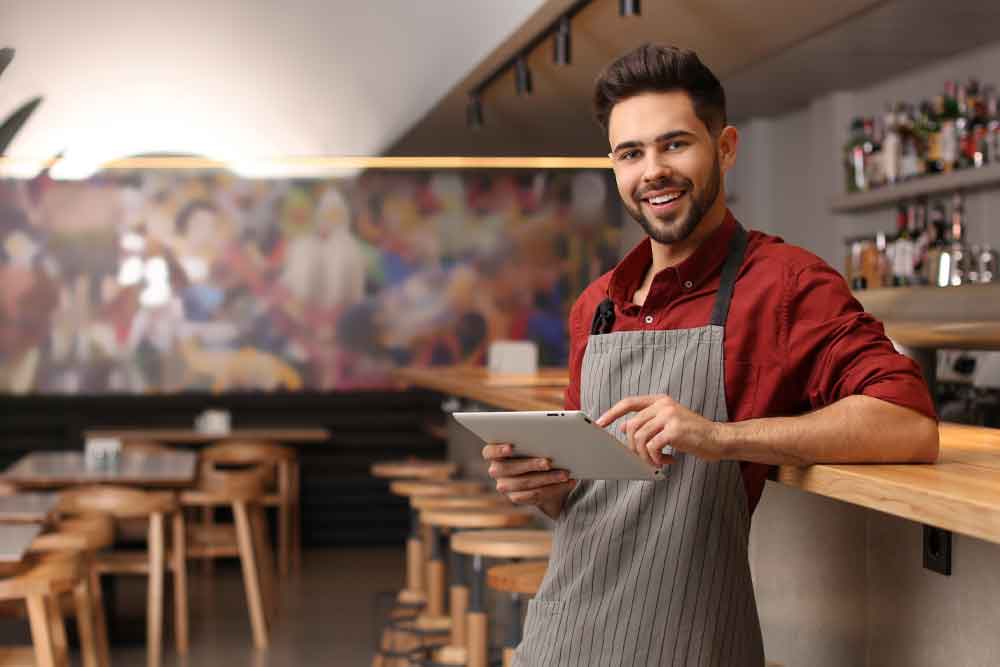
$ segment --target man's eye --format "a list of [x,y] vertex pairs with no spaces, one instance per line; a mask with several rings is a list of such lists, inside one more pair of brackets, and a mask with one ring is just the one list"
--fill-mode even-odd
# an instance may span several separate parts
[[634,159],[639,156],[639,151],[635,150],[629,150],[623,152],[618,155],[618,159],[622,161],[629,161]]
[[671,151],[678,150],[686,146],[688,142],[682,141],[671,141],[666,144],[665,149],[667,151]]

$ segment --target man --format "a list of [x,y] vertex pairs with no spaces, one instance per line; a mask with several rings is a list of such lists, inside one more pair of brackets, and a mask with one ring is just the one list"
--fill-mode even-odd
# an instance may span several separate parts
[[610,272],[587,287],[570,314],[571,357],[566,409],[581,409],[625,441],[643,459],[663,467],[668,477],[662,482],[575,481],[543,459],[518,458],[511,444],[490,444],[482,451],[498,489],[516,503],[535,504],[557,522],[549,570],[531,607],[516,665],[659,665],[762,666],[765,658],[746,552],[751,513],[760,496],[769,465],[852,462],[934,462],[938,449],[937,425],[931,399],[916,364],[894,351],[880,324],[863,311],[837,272],[814,255],[760,232],[745,231],[726,208],[724,176],[735,162],[740,135],[726,121],[724,92],[715,76],[689,51],[646,45],[612,63],[596,81],[596,117],[607,131],[618,189],[626,209],[649,235]]

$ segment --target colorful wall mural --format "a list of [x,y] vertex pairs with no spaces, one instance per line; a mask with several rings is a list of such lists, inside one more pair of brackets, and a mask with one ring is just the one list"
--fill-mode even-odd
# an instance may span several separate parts
[[81,182],[37,180],[0,182],[0,393],[163,393],[189,391],[322,391],[391,386],[390,370],[404,364],[483,363],[490,340],[529,339],[539,343],[541,364],[564,364],[567,352],[565,320],[572,301],[585,285],[614,264],[619,255],[621,217],[611,175],[598,171],[369,173],[353,180],[243,180],[222,172],[161,171],[106,174]]

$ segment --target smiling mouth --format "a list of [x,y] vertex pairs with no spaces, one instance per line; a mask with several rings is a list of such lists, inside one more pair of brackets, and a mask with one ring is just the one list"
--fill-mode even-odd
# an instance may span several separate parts
[[644,201],[655,206],[668,204],[678,199],[686,193],[683,191],[676,192],[670,193],[653,197],[644,198]]

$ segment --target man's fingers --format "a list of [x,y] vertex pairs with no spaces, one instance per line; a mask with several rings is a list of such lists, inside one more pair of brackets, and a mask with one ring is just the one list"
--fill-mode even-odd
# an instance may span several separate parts
[[488,473],[493,479],[497,479],[522,475],[535,472],[542,472],[551,470],[551,460],[543,458],[503,458],[493,460],[488,469]]
[[513,453],[513,446],[506,443],[494,443],[485,445],[482,451],[482,456],[486,461],[510,457]]
[[539,505],[554,498],[558,498],[569,492],[576,484],[576,480],[569,480],[556,484],[551,484],[533,489],[524,491],[512,492],[508,494],[508,498],[515,504],[520,504]]
[[623,415],[641,410],[656,400],[657,396],[641,396],[637,397],[630,397],[622,399],[595,421],[597,425],[603,428],[612,423]]
[[513,492],[533,490],[541,487],[558,484],[569,480],[569,473],[564,470],[556,470],[542,473],[534,473],[524,474],[513,477],[504,477],[497,479],[496,488],[498,492],[506,494]]

